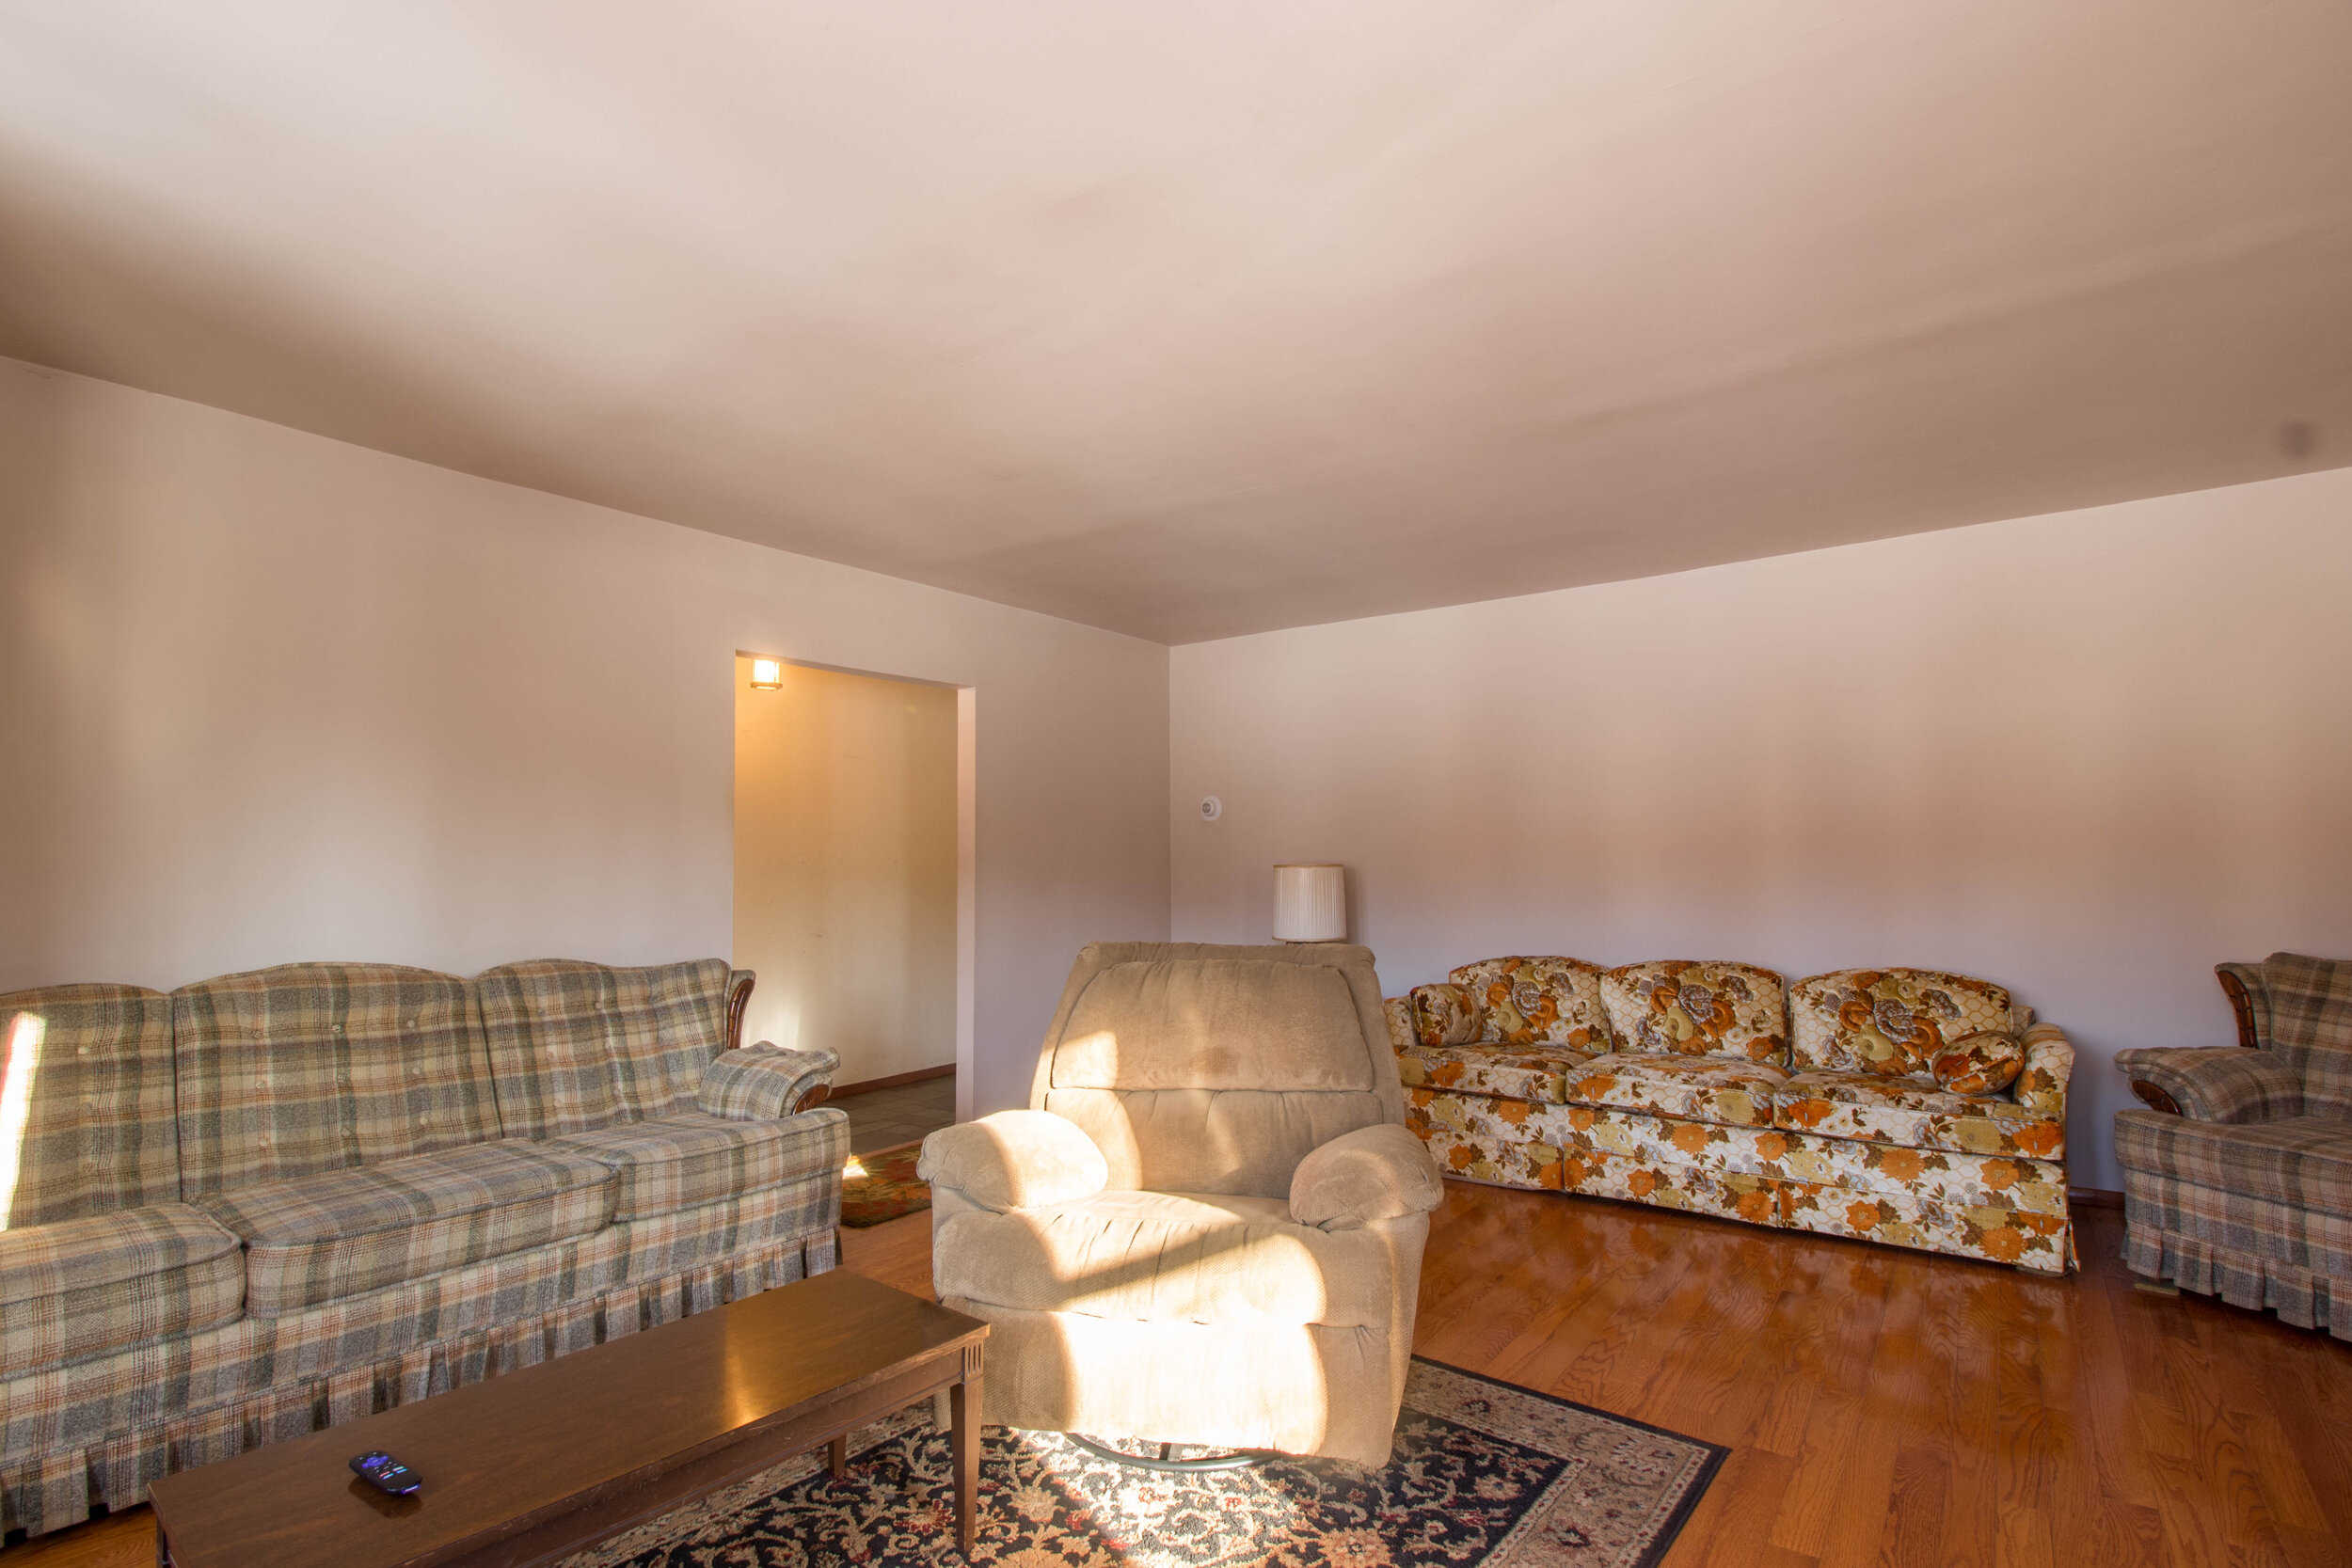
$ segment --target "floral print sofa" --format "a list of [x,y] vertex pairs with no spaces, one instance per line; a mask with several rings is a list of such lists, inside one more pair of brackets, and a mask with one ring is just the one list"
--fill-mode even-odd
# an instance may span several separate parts
[[1788,983],[1776,972],[1739,962],[1664,960],[1610,968],[1562,957],[1506,957],[1471,963],[1386,1005],[1412,1126],[1451,1175],[1497,1184],[1581,1193],[2061,1273],[2074,1262],[2065,1162],[2065,1100],[2074,1054],[2064,1035],[1990,982],[1922,969],[1846,970]]
[[217,977],[166,994],[128,985],[60,985],[0,999],[0,1526],[36,1535],[144,1500],[151,1481],[638,1331],[834,1266],[847,1117],[822,1101],[836,1056],[735,1042],[754,976],[716,958],[641,969],[550,959],[501,966],[470,978],[384,964],[305,963]]

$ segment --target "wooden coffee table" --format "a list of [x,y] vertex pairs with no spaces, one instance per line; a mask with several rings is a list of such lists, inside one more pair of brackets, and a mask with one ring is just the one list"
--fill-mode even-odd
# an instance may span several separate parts
[[[824,1443],[836,1479],[844,1472],[848,1434],[863,1424],[945,1389],[950,1390],[958,1535],[967,1555],[976,1540],[981,1354],[988,1324],[856,1275],[835,1271],[536,1366],[157,1481],[151,1488],[159,1564],[180,1568],[420,1568],[448,1564],[520,1568],[550,1561]],[[365,1485],[346,1466],[352,1454],[387,1449],[423,1478],[420,1495],[393,1499]]]

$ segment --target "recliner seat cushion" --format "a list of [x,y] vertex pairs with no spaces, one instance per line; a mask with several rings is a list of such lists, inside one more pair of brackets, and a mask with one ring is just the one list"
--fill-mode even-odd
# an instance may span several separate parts
[[2004,1099],[1958,1095],[1923,1081],[1864,1072],[1813,1070],[1792,1075],[1775,1093],[1773,1126],[1831,1136],[1868,1139],[1900,1146],[2048,1160],[2065,1157],[2064,1122]]
[[937,1292],[1016,1309],[1068,1312],[1134,1322],[1388,1326],[1397,1288],[1390,1244],[1376,1228],[1327,1231],[1293,1223],[1283,1199],[1179,1193],[1108,1192],[1061,1205],[1003,1213],[965,1209],[944,1218],[934,1253]]
[[2220,1124],[2145,1111],[2128,1111],[2116,1118],[2117,1160],[2126,1169],[2323,1213],[2352,1217],[2352,1123],[2336,1117],[2294,1117],[2265,1122]]
[[611,1169],[590,1158],[523,1140],[503,1140],[246,1188],[207,1197],[201,1206],[247,1243],[247,1311],[266,1318],[592,1232],[606,1225],[612,1196]]
[[552,1140],[539,1146],[550,1153],[579,1156],[599,1163],[613,1174],[612,1218],[617,1221],[676,1212],[839,1169],[848,1155],[848,1117],[836,1109],[823,1106],[804,1119],[745,1121],[691,1112]]
[[173,1201],[0,1232],[0,1362],[11,1375],[47,1366],[85,1360],[236,1319],[245,1294],[245,1263],[236,1237],[194,1207]]
[[1788,1074],[1766,1063],[1711,1055],[1692,1056],[1638,1053],[1614,1053],[1594,1058],[1565,1081],[1564,1101],[1571,1104],[1618,1108],[1725,1126],[1772,1126],[1774,1100]]

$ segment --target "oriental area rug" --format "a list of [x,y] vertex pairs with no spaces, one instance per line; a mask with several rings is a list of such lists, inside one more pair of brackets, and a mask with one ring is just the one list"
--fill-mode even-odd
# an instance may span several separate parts
[[841,1222],[845,1227],[864,1228],[931,1207],[930,1187],[914,1175],[921,1152],[920,1143],[853,1157],[844,1173]]
[[[1391,1464],[1376,1473],[1321,1460],[1279,1460],[1252,1468],[1178,1477],[1097,1459],[1057,1434],[986,1429],[976,1568],[1654,1568],[1718,1469],[1726,1449],[1418,1358],[1413,1365]],[[928,1404],[901,1412],[853,1435],[849,1477],[832,1482],[818,1449],[567,1560],[562,1568],[920,1568],[965,1561],[955,1546],[948,1436],[932,1426]]]

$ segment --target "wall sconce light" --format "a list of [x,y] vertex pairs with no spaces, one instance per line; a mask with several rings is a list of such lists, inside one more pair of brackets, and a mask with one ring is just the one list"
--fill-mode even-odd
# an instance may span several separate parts
[[1344,870],[1341,864],[1276,865],[1274,937],[1279,941],[1299,942],[1341,941],[1345,939]]
[[752,661],[752,673],[749,685],[755,689],[767,690],[779,689],[782,684],[781,675],[781,661],[777,659],[755,657]]

